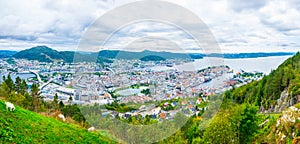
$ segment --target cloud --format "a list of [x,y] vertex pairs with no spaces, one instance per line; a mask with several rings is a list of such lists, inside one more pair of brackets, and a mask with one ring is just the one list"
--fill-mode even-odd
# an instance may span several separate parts
[[234,11],[239,12],[240,12],[244,10],[255,10],[259,9],[264,6],[268,2],[265,0],[228,0],[229,5]]
[[[300,24],[300,18],[299,20],[300,14],[300,13],[295,7],[291,7],[291,5],[285,1],[271,1],[270,4],[259,10],[259,16],[262,23],[267,26],[273,28],[278,31],[284,33],[288,35],[292,35],[292,34],[300,29],[299,22]],[[295,33],[299,35],[300,33]]]
[[[29,3],[15,0],[11,1],[1,1],[0,17],[2,18],[0,21],[1,32],[0,33],[2,39],[6,38],[21,41],[31,41],[29,45],[38,44],[61,44],[57,46],[60,47],[65,43],[69,43],[72,42],[75,46],[87,27],[99,16],[105,12],[110,4],[102,1],[93,1],[95,0],[83,1],[76,0],[68,1],[67,0],[61,1],[56,1],[46,0],[44,1],[34,0]],[[24,47],[20,48],[24,50]]]
[[10,39],[14,40],[27,41],[33,41],[37,39],[37,37],[33,36],[29,36],[15,35],[0,35],[0,39]]
[[[110,49],[122,49],[124,50],[129,49],[135,51],[139,51],[139,49],[144,50],[145,48],[150,49],[156,51],[169,51],[190,50],[196,50],[195,47],[197,47],[200,51],[200,46],[196,42],[191,36],[180,29],[173,26],[165,23],[150,22],[144,21],[146,22],[142,22],[129,25],[114,33],[113,34],[110,39],[108,39],[104,47]],[[170,41],[170,45],[166,44]],[[175,48],[174,43],[176,46]]]
[[[284,1],[272,0],[268,1],[264,0],[254,0],[250,1],[234,0],[221,0],[211,1],[201,0],[197,1],[191,0],[169,0],[169,2],[177,4],[189,10],[197,15],[209,28],[220,47],[223,52],[278,51],[298,51],[300,43],[300,2],[297,0]],[[32,0],[30,3],[25,1],[9,0],[11,1],[0,1],[0,25],[1,29],[0,34],[0,49],[6,49],[19,50],[38,45],[47,45],[60,50],[76,50],[83,37],[91,25],[103,14],[117,7],[135,1],[113,0],[115,1],[92,0],[83,1],[79,0],[66,0],[60,1],[42,0]],[[208,44],[202,43],[198,45],[191,37],[183,31],[171,25],[165,23],[145,22],[127,25],[114,34],[105,45],[111,48],[121,49],[133,43],[136,45],[142,45],[141,41],[136,41],[142,39],[146,42],[159,45],[168,46],[175,44],[179,47],[187,51],[200,51]],[[101,33],[109,33],[110,24],[124,18],[121,16],[117,16],[107,25],[99,25],[102,29]],[[144,37],[161,37],[161,40],[149,41],[145,41]],[[170,11],[171,16],[176,16],[181,14],[175,11]],[[190,22],[189,29],[199,29]],[[99,50],[100,47],[95,46],[93,50]],[[90,43],[94,45],[99,43]],[[155,13],[160,14],[157,10]]]

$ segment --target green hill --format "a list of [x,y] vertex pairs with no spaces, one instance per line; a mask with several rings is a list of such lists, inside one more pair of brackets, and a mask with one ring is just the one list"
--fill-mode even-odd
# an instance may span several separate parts
[[6,111],[4,102],[0,99],[0,143],[117,143],[104,137],[96,132],[87,132],[87,130],[80,127],[74,124],[70,124],[57,120],[53,118],[49,118],[33,112],[24,109],[20,107],[16,107],[16,111],[10,112]]
[[143,57],[139,60],[144,61],[162,61],[167,60],[165,58],[158,56],[153,55],[149,55],[144,57]]
[[105,58],[102,58],[98,57],[96,53],[87,54],[83,54],[79,52],[69,51],[57,51],[46,46],[35,46],[37,47],[32,47],[32,48],[21,51],[13,55],[13,57],[19,59],[36,60],[42,62],[54,62],[61,61],[69,63],[73,62],[73,61],[75,57],[76,62],[80,62],[84,61],[89,62],[95,62],[97,59],[97,62],[101,63],[105,62],[109,63],[113,62]]
[[50,48],[46,46],[39,46],[35,47],[21,51],[12,56],[19,59],[37,60],[41,62],[53,62],[54,60],[61,61],[63,58],[63,56],[57,51]]

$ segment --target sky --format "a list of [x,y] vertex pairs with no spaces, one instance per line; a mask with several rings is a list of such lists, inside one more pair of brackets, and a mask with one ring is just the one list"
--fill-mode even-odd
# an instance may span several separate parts
[[[249,1],[239,0],[216,0],[212,1],[202,0],[169,0],[169,2],[180,6],[190,11],[199,17],[208,28],[216,41],[222,53],[255,52],[295,52],[300,50],[300,0],[253,0]],[[41,45],[45,45],[60,51],[76,51],[88,30],[104,15],[122,6],[137,1],[131,0],[61,0],[57,1],[49,0],[31,0],[30,3],[26,1],[11,0],[9,1],[0,1],[0,50],[22,50]],[[86,51],[95,51],[103,49],[129,49],[133,51],[140,51],[145,49],[149,49],[148,46],[154,46],[152,50],[163,51],[178,51],[178,48],[190,52],[200,52],[206,47],[205,43],[199,44],[189,35],[183,31],[167,23],[148,21],[143,21],[135,23],[126,24],[113,34],[103,47],[97,45],[96,49],[86,48]],[[173,15],[181,15],[173,11],[170,11],[170,17]],[[194,27],[196,31],[200,27]],[[119,18],[117,17],[107,23]],[[139,15],[138,11],[135,15]]]

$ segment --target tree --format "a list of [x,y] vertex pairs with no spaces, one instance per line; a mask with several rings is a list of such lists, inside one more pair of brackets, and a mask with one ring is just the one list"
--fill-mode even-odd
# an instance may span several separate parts
[[32,104],[31,102],[32,110],[37,112],[39,110],[37,109],[40,105],[41,107],[41,101],[42,95],[41,97],[39,89],[38,84],[33,83],[31,87],[31,96]]
[[62,109],[64,108],[64,104],[61,100],[59,103],[59,108]]
[[74,100],[73,99],[71,95],[68,100],[69,103],[72,104],[70,103]]
[[[180,130],[176,132],[175,135],[168,139],[167,138],[167,143],[180,144],[187,144],[188,142],[184,137],[182,131]],[[166,142],[161,142],[164,143]]]
[[7,101],[11,101],[10,102],[18,104],[18,105],[23,104],[23,102],[25,99],[25,97],[19,93],[15,93],[13,90],[9,95],[9,98],[8,96]]
[[18,76],[15,81],[15,91],[18,93],[20,93],[22,80],[20,80],[22,79]]
[[0,90],[0,96],[3,97],[8,98],[10,94],[10,90],[8,86],[4,81],[1,85]]
[[53,101],[53,105],[54,109],[57,109],[58,107],[58,97],[57,93],[55,93]]
[[193,118],[191,119],[187,122],[187,124],[190,123],[185,133],[186,133],[186,137],[187,137],[189,143],[192,143],[194,138],[199,137],[199,138],[203,136],[203,130],[199,128],[199,126],[196,121],[190,121],[194,119]]
[[20,89],[19,91],[22,95],[26,95],[24,94],[28,92],[28,86],[25,80],[24,79],[20,85],[20,86],[19,90]]
[[236,139],[236,132],[230,121],[230,113],[227,111],[222,112],[218,113],[211,122],[204,133],[203,140],[207,143],[216,143],[221,144],[234,143],[238,143]]
[[204,143],[204,140],[199,137],[196,138],[192,140],[192,144],[200,144]]
[[11,92],[14,90],[14,83],[10,75],[8,75],[8,76],[5,80],[5,76],[4,79],[4,84],[5,82],[8,87],[8,91]]
[[[233,109],[231,113],[233,114],[232,119],[237,119],[237,121],[232,120],[235,125],[239,134],[239,139],[240,143],[247,143],[252,141],[252,139],[256,133],[258,128],[258,122],[257,124],[258,115],[257,117],[258,107],[255,106],[250,104],[243,104],[239,106],[238,106]],[[237,112],[235,115],[234,112]]]
[[[70,117],[74,120],[78,122],[83,122],[85,121],[84,117],[81,112],[79,108],[76,104],[72,105],[68,105],[62,108],[64,109],[60,110],[62,111],[64,115]],[[99,110],[98,111],[99,113]]]
[[140,92],[146,95],[150,95],[151,94],[150,89],[144,89]]
[[31,109],[32,107],[32,99],[31,95],[27,92],[24,94],[24,98],[25,98],[23,102],[23,106],[27,109]]

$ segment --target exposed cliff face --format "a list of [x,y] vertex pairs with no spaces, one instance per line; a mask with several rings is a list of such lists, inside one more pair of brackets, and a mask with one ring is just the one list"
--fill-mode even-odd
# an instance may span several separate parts
[[260,109],[261,112],[266,113],[274,112],[276,113],[281,112],[286,109],[300,102],[300,98],[299,100],[300,95],[296,96],[292,96],[290,95],[292,94],[288,93],[288,90],[284,90],[281,94],[279,99],[277,99],[276,104],[272,105],[267,109],[265,109],[265,108],[261,106]]

